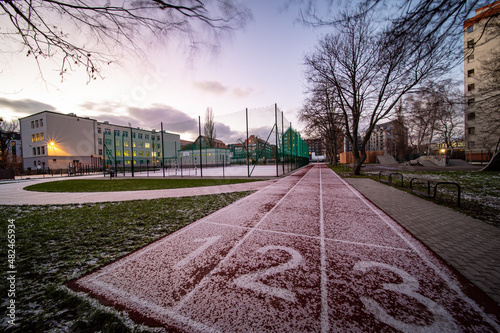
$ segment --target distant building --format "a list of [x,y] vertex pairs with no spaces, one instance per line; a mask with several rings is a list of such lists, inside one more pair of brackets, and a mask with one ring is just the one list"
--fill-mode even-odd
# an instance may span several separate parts
[[492,87],[486,80],[484,67],[485,62],[491,61],[492,57],[499,57],[500,47],[500,0],[475,10],[475,16],[465,21],[463,26],[464,30],[464,76],[465,110],[465,149],[473,153],[494,150],[500,136],[500,127],[492,128],[491,124],[500,121],[500,114],[498,110],[498,98],[491,104],[483,104],[500,93],[497,89],[482,89]]
[[209,141],[208,137],[204,136],[199,136],[194,143],[199,149],[200,141],[201,141],[202,148],[219,148],[223,149],[227,148],[227,145],[222,141],[217,139],[213,139],[213,142],[212,147],[209,147]]
[[28,170],[49,168],[54,169],[73,167],[83,165],[95,168],[107,167],[118,168],[134,165],[160,165],[163,157],[175,157],[177,152],[180,148],[180,136],[176,134],[110,124],[86,117],[79,117],[73,113],[65,114],[49,111],[44,111],[20,119],[20,123],[22,146],[22,152],[24,159],[24,169]]
[[381,124],[377,124],[372,132],[365,151],[383,151],[387,155],[398,157],[404,156],[408,150],[408,129],[395,120]]
[[326,149],[325,140],[322,138],[316,138],[312,139],[305,139],[306,144],[307,143],[309,150],[309,157],[311,161],[314,161],[319,160],[324,161],[326,158]]
[[[0,134],[2,137],[2,142],[8,144],[5,152],[1,150],[2,148],[0,147],[0,160],[1,158],[0,168],[6,167],[7,168],[16,167],[17,169],[18,164],[22,163],[21,135],[19,132],[4,132]],[[7,159],[4,162],[3,158]]]

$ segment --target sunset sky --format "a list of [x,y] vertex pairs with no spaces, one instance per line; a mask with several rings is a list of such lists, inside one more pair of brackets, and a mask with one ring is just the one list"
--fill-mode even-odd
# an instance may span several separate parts
[[[0,91],[0,114],[5,119],[14,119],[45,110],[76,114],[112,123],[158,129],[159,122],[176,123],[197,119],[204,116],[206,108],[211,106],[216,117],[244,110],[271,106],[277,103],[280,110],[284,111],[286,118],[298,125],[296,115],[303,98],[304,84],[302,72],[304,55],[312,50],[319,36],[328,30],[314,30],[296,22],[299,6],[283,9],[283,2],[259,0],[246,2],[255,17],[245,29],[234,32],[231,38],[223,40],[222,47],[216,54],[205,52],[194,57],[192,61],[186,59],[185,51],[179,50],[174,40],[167,45],[154,45],[145,59],[132,54],[126,55],[117,62],[105,67],[103,73],[104,79],[98,79],[88,84],[86,74],[83,67],[65,76],[63,83],[59,75],[60,61],[55,58],[42,61],[43,79],[33,57],[25,57],[25,52],[18,52],[20,45],[8,47],[14,52],[1,54]],[[3,51],[8,41],[1,40]]]

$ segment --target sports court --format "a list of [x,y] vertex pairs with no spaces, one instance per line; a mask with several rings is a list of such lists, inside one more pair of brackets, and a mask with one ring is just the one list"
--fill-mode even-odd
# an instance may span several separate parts
[[484,306],[482,293],[453,271],[402,228],[323,164],[306,167],[231,205],[69,284],[74,289],[87,292],[103,303],[128,312],[132,319],[154,326],[163,326],[170,331],[193,332],[346,332],[382,331],[387,332],[448,332],[465,331],[488,332],[500,331],[498,309]]

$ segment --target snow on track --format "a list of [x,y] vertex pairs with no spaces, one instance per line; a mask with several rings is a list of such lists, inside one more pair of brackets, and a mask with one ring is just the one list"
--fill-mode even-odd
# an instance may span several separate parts
[[285,178],[144,248],[70,283],[72,288],[90,293],[106,304],[128,311],[133,319],[170,330],[193,332],[294,332],[361,331],[444,332],[468,331],[487,332],[500,331],[498,307],[484,307],[481,293],[473,288],[397,224],[324,165],[316,165],[304,168]]

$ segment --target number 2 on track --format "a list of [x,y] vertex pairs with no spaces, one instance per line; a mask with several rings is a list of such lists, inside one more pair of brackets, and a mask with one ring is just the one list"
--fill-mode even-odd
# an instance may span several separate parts
[[281,298],[288,301],[296,302],[296,294],[289,290],[283,288],[270,286],[260,282],[258,280],[265,277],[283,272],[287,270],[293,269],[299,266],[303,260],[302,256],[299,252],[292,248],[283,246],[275,246],[271,245],[260,248],[256,251],[263,254],[272,250],[280,250],[288,253],[292,256],[287,262],[261,270],[252,273],[248,273],[237,278],[233,281],[236,285],[242,288],[249,289],[257,293],[262,293]]

